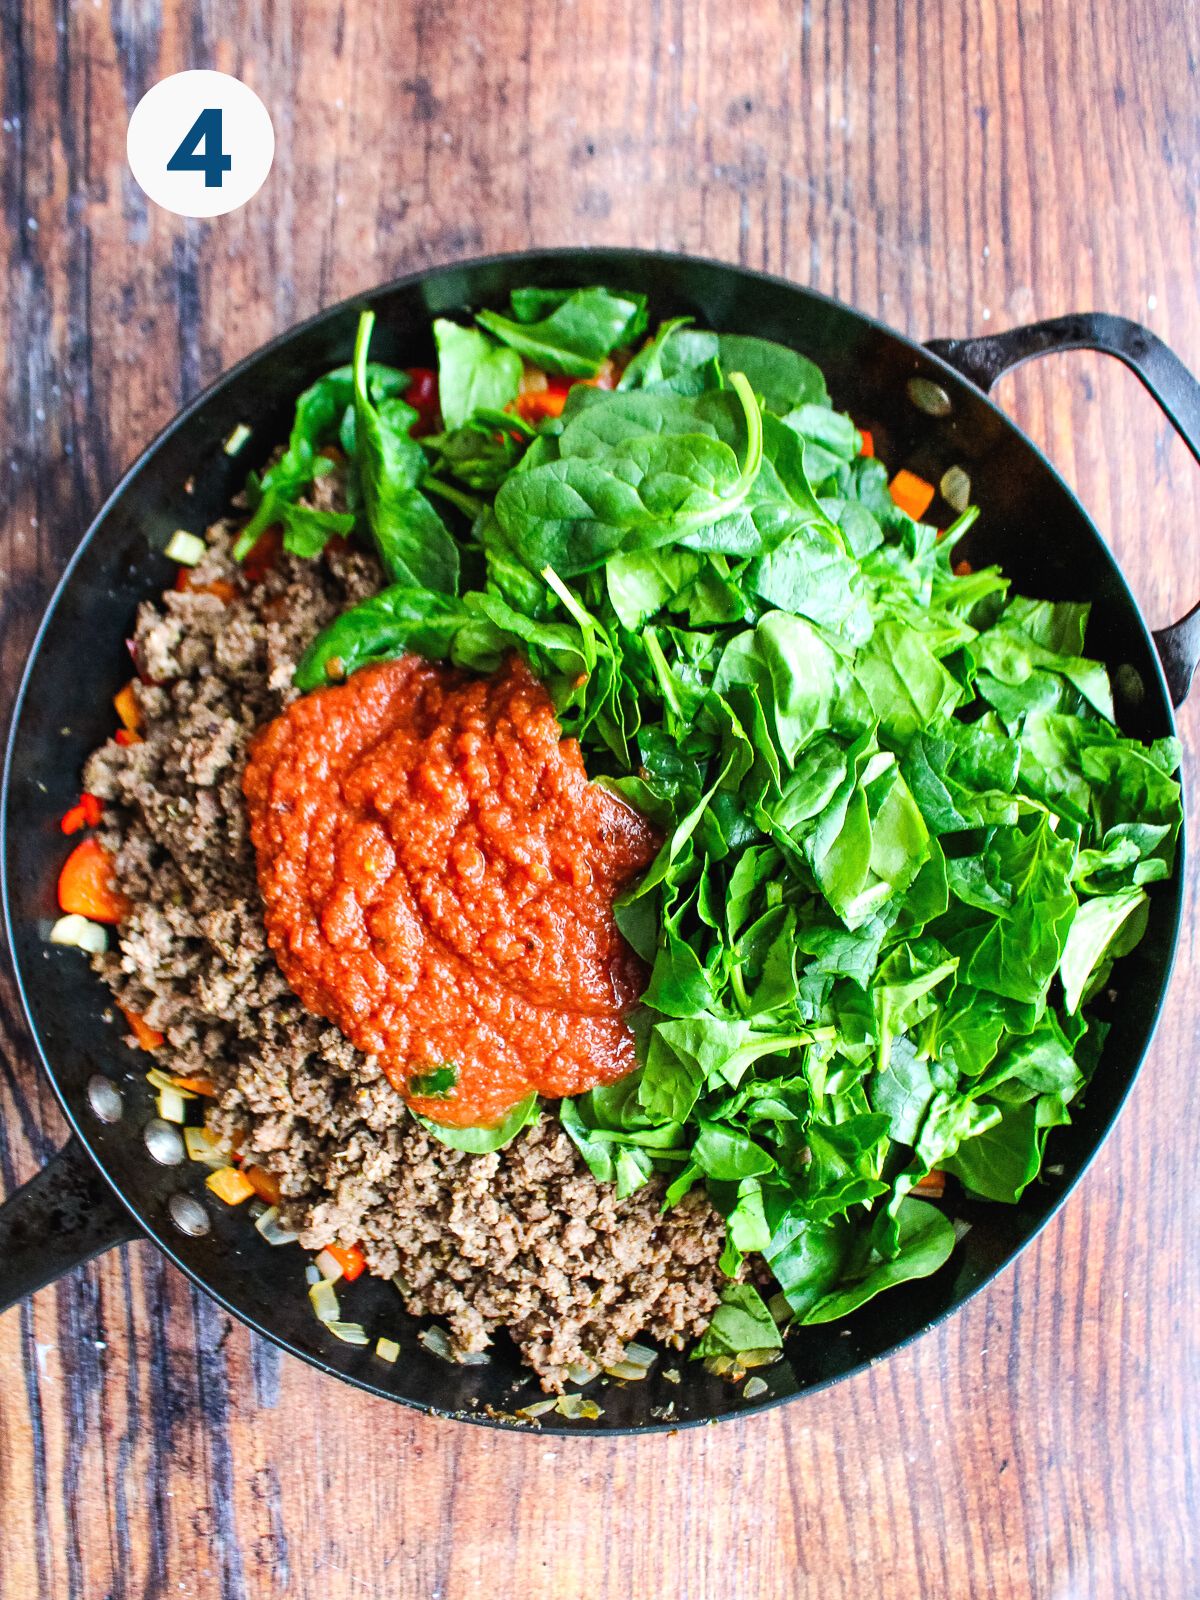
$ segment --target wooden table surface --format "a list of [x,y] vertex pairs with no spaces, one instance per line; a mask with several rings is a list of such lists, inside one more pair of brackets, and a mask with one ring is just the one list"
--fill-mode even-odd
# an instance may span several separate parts
[[[427,263],[532,244],[631,243],[697,252],[769,269],[833,294],[918,337],[981,332],[1069,310],[1101,308],[1143,320],[1200,370],[1200,11],[1184,0],[946,0],[846,5],[837,0],[541,0],[535,5],[295,0],[242,8],[230,0],[2,0],[3,419],[0,423],[0,688],[6,705],[45,598],[93,510],[141,445],[199,388],[271,335],[332,300]],[[569,1600],[958,1597],[1194,1597],[1200,1542],[1200,1094],[1193,1001],[1200,963],[1190,915],[1158,1040],[1117,1131],[1070,1202],[1018,1264],[944,1328],[866,1375],[762,1418],[674,1437],[605,1442],[504,1435],[418,1417],[325,1380],[233,1323],[145,1245],[116,1252],[0,1319],[0,1597],[32,1597],[554,1597]],[[1132,377],[1103,358],[1078,355],[1023,369],[998,398],[1062,468],[1115,548],[1152,623],[1171,621],[1200,596],[1200,474]],[[184,222],[149,205],[124,165],[126,116],[151,82],[188,66],[215,66],[246,78],[270,105],[278,138],[274,171],[256,200],[218,222]],[[64,1136],[5,980],[0,996],[0,1183],[24,1181]],[[1200,705],[1181,722],[1195,797]]]

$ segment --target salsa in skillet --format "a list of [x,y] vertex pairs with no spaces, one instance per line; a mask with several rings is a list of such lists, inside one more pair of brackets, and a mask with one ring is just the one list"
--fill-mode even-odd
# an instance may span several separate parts
[[438,1122],[471,1126],[493,1124],[532,1091],[555,1097],[579,1093],[623,1076],[636,1065],[627,1015],[645,982],[645,971],[614,925],[612,899],[651,862],[658,841],[640,813],[587,779],[578,744],[562,738],[549,697],[518,656],[484,679],[409,654],[294,702],[255,742],[244,779],[269,939],[287,979],[307,1007],[333,1020],[362,1051],[375,1056],[409,1103]]

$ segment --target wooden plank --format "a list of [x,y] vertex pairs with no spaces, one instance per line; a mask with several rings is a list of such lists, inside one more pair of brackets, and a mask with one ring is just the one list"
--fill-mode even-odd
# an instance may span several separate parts
[[[922,7],[543,0],[541,7],[335,4],[153,6],[3,0],[3,453],[0,474],[0,694],[9,697],[41,606],[87,518],[127,461],[198,387],[269,336],[330,300],[421,264],[534,243],[639,243],[723,257],[794,276],[920,336],[976,332],[1071,309],[1105,308],[1142,319],[1200,369],[1198,12],[1173,0],[1078,5],[929,0]],[[503,1436],[422,1419],[338,1387],[252,1339],[143,1246],[118,1252],[0,1320],[0,1596],[393,1596],[713,1596],[1181,1596],[1192,1593],[1200,1512],[1200,1353],[1194,987],[1200,960],[1189,914],[1176,979],[1152,1056],[1117,1132],[1074,1198],[1020,1264],[946,1327],[871,1373],[768,1418],[673,1438],[579,1442]],[[999,396],[1081,492],[1157,624],[1200,597],[1200,478],[1132,377],[1086,354],[1023,369]],[[276,117],[277,166],[255,202],[217,223],[185,222],[149,207],[124,170],[124,122],[145,86],[198,63],[235,71],[260,89]],[[28,1176],[63,1134],[5,983],[0,988],[0,1178],[7,1189]],[[1181,718],[1190,774],[1198,752],[1195,710]]]

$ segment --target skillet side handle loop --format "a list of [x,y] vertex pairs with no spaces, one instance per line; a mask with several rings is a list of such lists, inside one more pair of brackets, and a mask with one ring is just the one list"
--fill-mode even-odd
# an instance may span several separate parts
[[[987,393],[1000,376],[1030,358],[1044,354],[1080,349],[1095,350],[1118,358],[1138,376],[1200,464],[1200,382],[1156,335],[1130,320],[1098,312],[1063,316],[974,339],[928,340],[927,348]],[[1177,709],[1187,697],[1200,656],[1200,609],[1199,605],[1180,621],[1153,632],[1173,704]]]
[[0,1312],[103,1251],[141,1236],[138,1227],[110,1191],[83,1146],[73,1137],[35,1176],[0,1204]]

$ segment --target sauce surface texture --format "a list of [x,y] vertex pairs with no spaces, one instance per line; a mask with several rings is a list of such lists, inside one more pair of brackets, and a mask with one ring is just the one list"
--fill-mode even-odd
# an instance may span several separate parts
[[[562,738],[549,697],[518,657],[484,680],[411,656],[358,672],[345,683],[302,697],[255,738],[244,780],[268,937],[285,976],[305,1006],[335,1022],[355,1045],[378,1058],[389,1079],[416,1109],[444,1124],[491,1125],[532,1089],[556,1098],[616,1080],[636,1065],[627,1015],[645,984],[645,970],[614,925],[612,901],[653,859],[658,841],[643,816],[587,779],[578,744]],[[419,1094],[411,1081],[447,1065],[457,1069],[457,1082],[444,1098]]]

